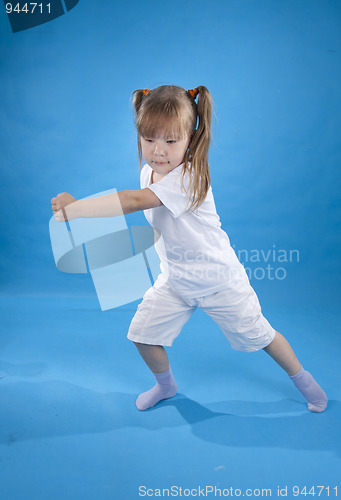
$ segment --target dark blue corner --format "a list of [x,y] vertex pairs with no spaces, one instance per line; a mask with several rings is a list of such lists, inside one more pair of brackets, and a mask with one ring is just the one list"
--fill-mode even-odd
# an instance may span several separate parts
[[33,28],[53,20],[61,16],[65,13],[64,4],[67,11],[70,11],[80,0],[64,0],[64,2],[57,0],[40,2],[36,4],[28,2],[12,0],[12,1],[4,0],[5,7],[13,33]]

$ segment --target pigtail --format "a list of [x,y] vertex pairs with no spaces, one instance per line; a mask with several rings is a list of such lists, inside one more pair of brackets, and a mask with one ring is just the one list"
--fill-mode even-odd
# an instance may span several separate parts
[[[183,177],[188,169],[191,173],[192,183],[191,187],[192,201],[191,208],[196,209],[202,204],[205,199],[211,183],[209,169],[208,155],[211,138],[212,99],[210,94],[207,88],[203,86],[199,86],[195,89],[198,96],[197,111],[198,121],[197,126],[193,133],[188,149],[185,156],[184,162]],[[188,97],[195,103],[193,94],[191,90]]]
[[[143,100],[146,95],[145,90],[141,89],[137,89],[132,93],[131,97],[133,105],[134,113],[134,120],[136,127],[137,125],[137,119]],[[140,166],[140,169],[142,169],[142,151],[141,144],[139,136],[137,138],[138,153]]]
[[131,98],[133,103],[133,107],[135,112],[135,121],[140,109],[142,102],[143,98],[145,97],[144,90],[142,89],[137,89],[131,94]]

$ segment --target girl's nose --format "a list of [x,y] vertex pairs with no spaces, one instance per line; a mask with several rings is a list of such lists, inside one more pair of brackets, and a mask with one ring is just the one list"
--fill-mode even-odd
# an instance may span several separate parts
[[157,155],[164,155],[164,150],[163,146],[161,142],[156,141],[155,143],[154,154]]

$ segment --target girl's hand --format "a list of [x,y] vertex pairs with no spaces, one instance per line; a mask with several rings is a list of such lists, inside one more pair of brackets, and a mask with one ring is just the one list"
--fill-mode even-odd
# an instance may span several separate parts
[[72,220],[72,216],[71,218],[68,214],[67,216],[65,209],[61,209],[61,210],[54,212],[54,216],[57,221],[60,222],[66,222]]
[[66,215],[64,208],[68,205],[76,201],[77,201],[71,194],[67,193],[60,193],[55,197],[51,199],[52,209],[54,215],[57,221],[64,221],[71,220],[71,218]]

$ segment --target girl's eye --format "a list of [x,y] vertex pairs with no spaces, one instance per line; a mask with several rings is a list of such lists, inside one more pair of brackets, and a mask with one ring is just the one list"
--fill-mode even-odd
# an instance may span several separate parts
[[172,144],[176,143],[176,140],[168,140],[167,142],[168,144]]

